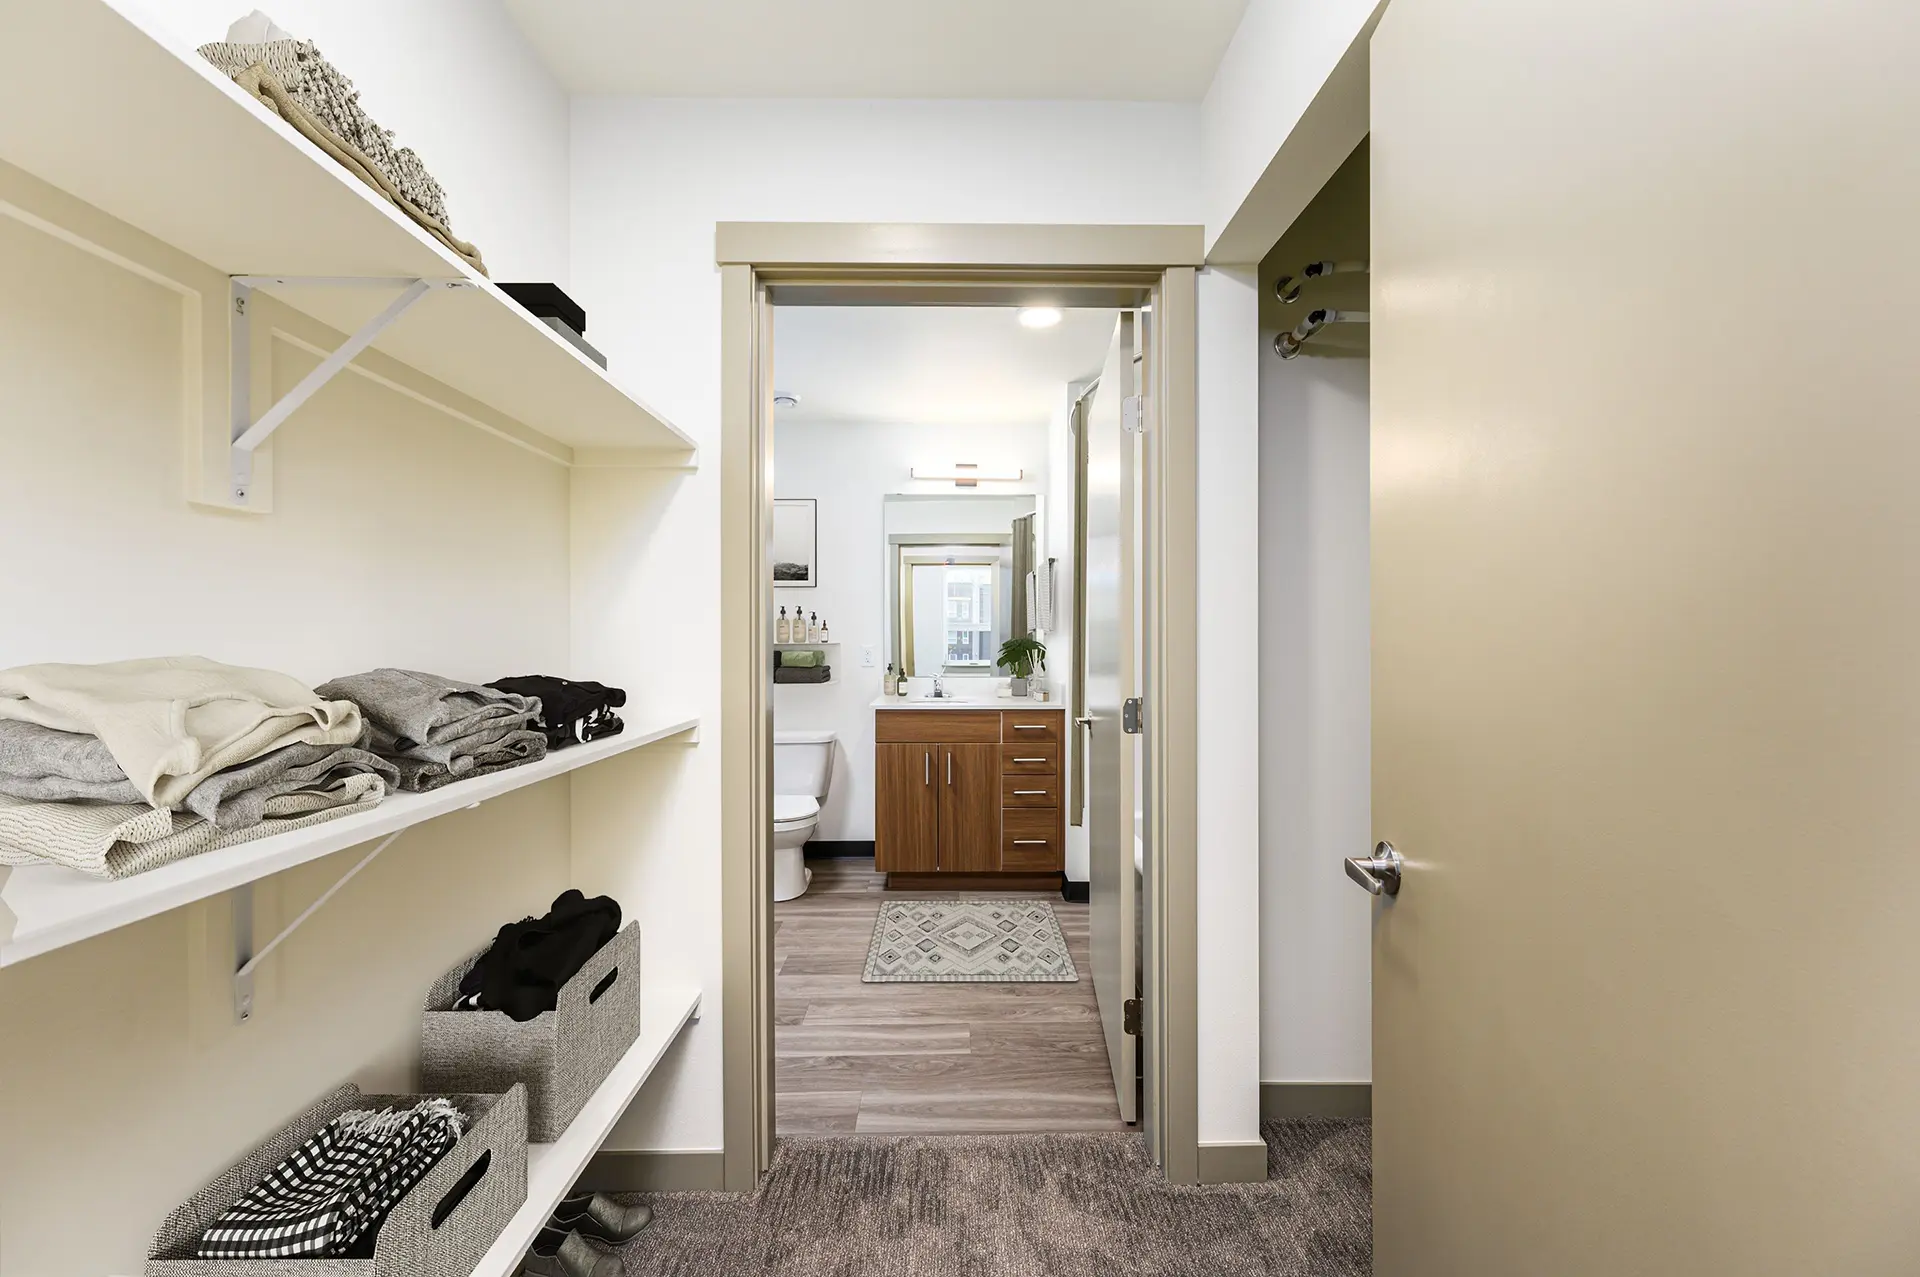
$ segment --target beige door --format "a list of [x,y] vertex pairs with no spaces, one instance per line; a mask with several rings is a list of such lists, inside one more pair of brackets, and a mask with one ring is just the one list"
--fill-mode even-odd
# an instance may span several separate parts
[[1136,632],[1136,438],[1122,430],[1123,401],[1133,393],[1133,317],[1121,316],[1086,418],[1088,433],[1086,601],[1088,742],[1090,799],[1088,812],[1092,972],[1122,1119],[1138,1121],[1138,1039],[1125,1031],[1125,1006],[1137,993],[1136,869],[1133,855],[1137,737],[1122,731],[1122,702],[1137,693],[1137,658],[1132,637]]
[[1920,1273],[1920,930],[1908,912],[1920,893],[1920,187],[1920,9],[1882,2],[1392,0],[1372,43],[1374,824],[1408,859],[1400,896],[1375,905],[1375,1222],[1380,1277],[1859,1277]]

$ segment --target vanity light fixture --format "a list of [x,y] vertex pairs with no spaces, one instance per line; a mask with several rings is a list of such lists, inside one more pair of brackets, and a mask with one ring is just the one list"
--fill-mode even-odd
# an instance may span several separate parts
[[1052,307],[1034,306],[1021,308],[1018,312],[1019,323],[1024,327],[1031,329],[1042,329],[1054,327],[1062,321],[1062,314],[1060,310]]
[[916,481],[953,482],[957,487],[974,488],[981,482],[1018,482],[1024,478],[1023,469],[1003,470],[986,469],[976,464],[958,463],[948,469],[939,470],[916,467],[910,469],[910,477]]

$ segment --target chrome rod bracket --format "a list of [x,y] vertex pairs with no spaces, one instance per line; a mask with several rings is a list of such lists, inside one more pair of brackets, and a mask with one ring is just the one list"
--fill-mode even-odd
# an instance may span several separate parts
[[[318,277],[240,275],[230,276],[230,482],[232,498],[244,505],[252,484],[254,453],[289,417],[375,341],[396,320],[430,291],[474,287],[473,281],[465,279],[429,280],[414,278]],[[251,313],[255,289],[274,286],[305,287],[400,288],[400,294],[378,315],[368,321],[256,420],[251,413],[252,364]]]
[[356,876],[405,833],[404,829],[388,835],[276,935],[256,951],[254,947],[253,884],[243,884],[231,893],[235,970],[233,978],[234,1007],[237,1022],[244,1024],[250,1019],[253,1007],[254,975],[262,961],[306,922]]

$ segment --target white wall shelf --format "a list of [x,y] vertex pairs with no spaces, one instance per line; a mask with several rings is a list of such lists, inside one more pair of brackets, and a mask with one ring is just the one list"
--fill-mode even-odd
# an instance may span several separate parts
[[[381,198],[190,49],[177,47],[149,21],[99,0],[18,0],[8,6],[6,41],[0,43],[0,157],[231,276],[284,277],[286,286],[263,281],[257,286],[344,334],[360,329],[393,299],[371,289],[308,286],[312,281],[375,277],[465,284],[439,290],[380,334],[373,348],[565,445],[659,455],[670,464],[685,464],[695,443]],[[50,49],[82,49],[98,79],[79,92]]]
[[570,1190],[686,1024],[698,1017],[701,995],[698,989],[648,987],[642,995],[642,1034],[556,1142],[529,1146],[527,1200],[474,1271],[474,1277],[510,1277],[559,1202]]
[[540,761],[419,794],[395,794],[374,809],[303,829],[199,855],[117,881],[101,881],[60,866],[29,864],[0,877],[0,967],[4,967],[222,893],[336,852],[639,748],[697,732],[698,718],[645,726],[631,722],[620,736],[555,751]]

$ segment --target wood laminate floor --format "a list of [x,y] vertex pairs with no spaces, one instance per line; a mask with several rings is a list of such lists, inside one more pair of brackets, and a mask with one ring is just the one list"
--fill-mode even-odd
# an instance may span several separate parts
[[810,861],[815,876],[806,895],[775,907],[777,1133],[781,1134],[914,1134],[1128,1130],[1119,1117],[1096,1003],[1090,963],[1088,906],[1050,897],[1081,979],[1075,983],[992,983],[864,984],[861,977],[880,902],[885,898],[940,898],[943,893],[887,892],[871,858]]

